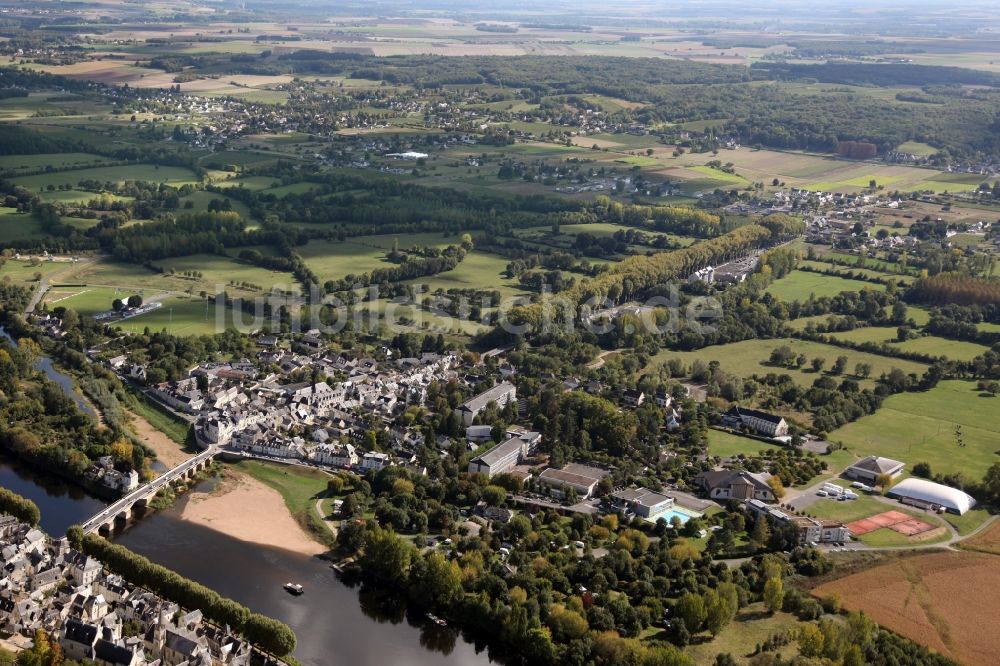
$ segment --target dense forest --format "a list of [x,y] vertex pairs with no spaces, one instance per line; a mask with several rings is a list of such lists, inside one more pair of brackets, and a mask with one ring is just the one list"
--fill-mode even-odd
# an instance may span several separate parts
[[881,152],[892,150],[905,141],[920,141],[948,151],[957,157],[994,153],[1000,146],[1000,136],[996,132],[998,92],[986,91],[934,97],[939,103],[919,104],[885,100],[850,90],[821,95],[787,85],[762,82],[754,85],[674,86],[664,90],[656,104],[635,112],[640,121],[681,123],[697,120],[717,120],[714,130],[721,135],[735,135],[744,143],[779,148],[834,152],[839,141],[862,141],[874,143]]
[[891,64],[828,62],[821,64],[804,64],[757,62],[750,66],[755,79],[776,80],[794,80],[811,79],[826,83],[837,83],[849,85],[864,85],[885,87],[938,85],[955,86],[965,85],[1000,86],[1000,75],[988,72],[959,67],[904,64]]

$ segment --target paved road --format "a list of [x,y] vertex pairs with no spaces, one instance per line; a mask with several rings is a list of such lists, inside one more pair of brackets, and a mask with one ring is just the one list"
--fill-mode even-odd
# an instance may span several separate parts
[[337,526],[339,521],[328,519],[322,506],[323,501],[327,498],[321,498],[317,500],[315,505],[316,511],[322,521],[335,538],[338,534],[338,528]]
[[30,301],[25,311],[26,314],[33,312],[50,288],[50,278],[60,277],[71,269],[75,269],[92,262],[92,259],[81,259],[74,262],[68,262],[66,266],[66,270],[60,271],[48,277],[44,277],[39,281],[38,286]]
[[32,313],[41,300],[47,292],[49,288],[48,279],[46,278],[42,278],[25,311],[28,314]]

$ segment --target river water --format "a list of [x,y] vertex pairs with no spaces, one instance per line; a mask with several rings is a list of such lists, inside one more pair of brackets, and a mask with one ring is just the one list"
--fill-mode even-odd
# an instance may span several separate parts
[[[408,612],[402,601],[357,585],[352,587],[345,584],[324,560],[283,550],[246,543],[179,518],[185,498],[176,507],[153,514],[126,528],[114,541],[201,583],[255,610],[284,621],[299,637],[295,657],[307,666],[355,665],[359,666],[475,665],[492,663],[484,647],[466,639],[456,629],[439,627],[418,614]],[[302,584],[306,592],[296,598],[282,589],[286,581]]]
[[81,522],[103,509],[106,504],[101,500],[87,495],[82,488],[62,481],[50,475],[43,475],[35,472],[18,463],[0,458],[0,485],[34,501],[41,511],[41,527],[46,533],[54,535],[63,535],[69,526]]
[[[71,398],[84,413],[93,418],[97,417],[95,410],[76,389],[74,380],[69,376],[55,368],[51,359],[46,356],[41,356],[35,363],[35,368],[42,371],[50,380],[60,385],[66,395]],[[16,346],[17,342],[13,338],[4,328],[0,325],[0,335]]]
[[[113,540],[248,607],[287,623],[299,637],[295,657],[306,666],[422,666],[426,665],[475,666],[492,663],[484,645],[478,645],[453,628],[440,628],[418,614],[410,613],[399,599],[342,582],[326,561],[287,551],[239,541],[216,531],[180,519],[186,497],[175,507],[148,515],[124,528]],[[0,484],[36,502],[42,513],[41,527],[49,534],[62,535],[68,527],[98,512],[106,503],[47,475],[36,474],[14,462],[0,459]],[[296,598],[283,590],[286,581],[303,584],[306,593]],[[200,483],[198,491],[210,491],[212,481]]]

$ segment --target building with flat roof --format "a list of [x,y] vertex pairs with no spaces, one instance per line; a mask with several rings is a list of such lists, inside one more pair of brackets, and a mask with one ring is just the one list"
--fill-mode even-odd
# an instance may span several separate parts
[[780,523],[794,526],[798,532],[800,544],[819,543],[843,543],[851,541],[851,534],[848,528],[840,521],[813,518],[784,511],[757,499],[749,499],[745,505],[748,511],[759,519],[765,519]]
[[509,437],[486,452],[472,459],[468,466],[468,473],[483,473],[490,477],[510,471],[524,458],[533,454],[541,437],[539,433],[531,432],[514,433],[508,432]]
[[468,426],[472,424],[476,417],[491,403],[495,403],[501,410],[512,400],[516,400],[516,387],[508,382],[503,382],[492,387],[461,404],[456,410],[462,415],[464,424]]
[[660,492],[644,488],[628,488],[616,491],[613,495],[616,505],[648,520],[655,520],[662,514],[672,509],[674,505],[674,499]]
[[549,487],[550,493],[564,496],[567,489],[572,488],[581,500],[589,498],[593,493],[601,479],[609,473],[605,470],[576,464],[570,464],[560,469],[550,468],[545,470],[539,475],[538,480]]

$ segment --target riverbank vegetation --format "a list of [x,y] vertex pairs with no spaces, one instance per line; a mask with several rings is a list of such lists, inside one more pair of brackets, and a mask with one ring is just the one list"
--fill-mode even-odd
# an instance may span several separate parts
[[[730,569],[693,545],[691,524],[676,531],[657,526],[658,541],[650,540],[646,528],[611,515],[595,522],[587,515],[561,516],[551,511],[531,515],[520,513],[496,531],[457,531],[449,541],[428,545],[403,538],[374,521],[349,530],[359,538],[358,566],[367,579],[408,593],[412,604],[435,611],[473,631],[499,641],[532,663],[609,664],[692,666],[696,662],[680,648],[697,644],[697,654],[717,654],[716,663],[734,664],[735,654],[718,651],[741,643],[734,635],[744,630],[750,608],[758,608],[753,617],[782,617],[783,629],[756,646],[759,664],[778,664],[787,647],[796,646],[803,657],[823,655],[831,664],[889,665],[903,663],[948,665],[952,662],[878,629],[874,622],[859,612],[836,618],[840,606],[812,599],[800,588],[810,577],[829,572],[833,563],[812,548],[794,547],[789,557],[766,554]],[[495,558],[491,544],[500,540],[509,554]],[[732,529],[737,512],[726,517],[719,533]],[[607,553],[598,558],[591,545],[607,542]],[[716,644],[715,639],[723,634],[729,637]]]
[[165,434],[176,444],[188,451],[194,451],[194,443],[193,432],[191,424],[168,411],[139,390],[129,387],[128,392],[129,399],[128,407],[148,422],[157,430]]
[[10,490],[0,487],[0,514],[10,514],[22,522],[35,526],[39,525],[40,517],[40,511],[37,505],[32,501]]

